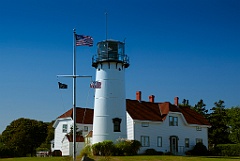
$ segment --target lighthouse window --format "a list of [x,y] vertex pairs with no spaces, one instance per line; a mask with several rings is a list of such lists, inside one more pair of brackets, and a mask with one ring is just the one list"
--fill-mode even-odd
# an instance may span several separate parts
[[118,43],[116,42],[108,42],[108,49],[109,59],[112,59],[117,60],[118,58]]
[[118,53],[120,57],[119,60],[123,60],[123,57],[122,57],[124,54],[124,44],[119,44],[118,49]]
[[121,130],[120,131],[121,127],[120,129],[121,119],[119,118],[114,118],[113,121],[113,128],[114,132],[120,132]]
[[98,46],[98,57],[100,60],[104,60],[108,58],[107,51],[107,44],[105,43],[99,43]]

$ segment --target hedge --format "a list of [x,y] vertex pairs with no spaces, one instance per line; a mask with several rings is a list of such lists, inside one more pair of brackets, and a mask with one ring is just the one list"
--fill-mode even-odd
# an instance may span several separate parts
[[221,144],[217,145],[214,149],[213,153],[216,155],[225,156],[240,156],[240,144]]
[[92,149],[93,155],[99,155],[106,156],[117,155],[121,156],[122,155],[136,155],[139,150],[141,146],[141,144],[139,141],[135,140],[133,140],[119,139],[115,144],[111,141],[107,140],[102,142],[96,143],[92,145]]

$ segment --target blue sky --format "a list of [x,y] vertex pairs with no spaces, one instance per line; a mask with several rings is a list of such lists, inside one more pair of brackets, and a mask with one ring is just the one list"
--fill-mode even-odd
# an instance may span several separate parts
[[[96,43],[105,39],[106,29],[105,12],[108,11],[108,38],[123,41],[126,37],[126,53],[130,58],[130,66],[126,71],[126,96],[130,99],[135,99],[135,94],[137,90],[142,90],[142,99],[147,101],[149,95],[154,95],[157,102],[173,101],[175,96],[179,97],[181,103],[183,99],[188,99],[190,104],[194,105],[202,98],[207,105],[207,109],[211,109],[216,101],[223,99],[227,108],[240,105],[240,44],[240,1],[236,0],[149,0],[123,0],[119,1],[115,0],[50,0],[13,0],[0,2],[0,113],[0,133],[14,120],[22,117],[45,121],[51,121],[72,107],[72,80],[68,78],[56,78],[60,74],[72,74],[73,28],[76,28],[78,34],[91,35],[94,39],[94,47],[77,47],[77,75],[91,75],[95,79],[95,69],[91,65],[92,56],[97,52]],[[77,106],[88,107],[93,107],[94,91],[89,88],[90,79],[77,79]],[[58,90],[58,81],[68,84],[69,88],[65,90]]]

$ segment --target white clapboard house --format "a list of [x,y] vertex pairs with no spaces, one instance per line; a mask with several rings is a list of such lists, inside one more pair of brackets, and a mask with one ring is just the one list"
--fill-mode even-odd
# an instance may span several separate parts
[[[73,137],[71,134],[71,129],[73,126],[73,110],[71,109],[65,113],[58,117],[54,123],[53,126],[55,129],[54,135],[54,139],[51,143],[51,150],[52,152],[57,151],[61,151],[63,157],[64,156],[72,156],[73,154]],[[80,153],[80,150],[84,147],[85,143],[85,140],[83,136],[86,136],[93,128],[93,109],[85,108],[76,108],[76,126],[77,131],[81,131],[82,135],[81,136],[77,135],[76,138],[76,143],[77,155],[81,154]]]
[[[208,129],[210,125],[204,117],[188,107],[183,107],[178,105],[178,97],[174,97],[174,104],[167,102],[159,103],[154,101],[154,95],[149,96],[149,101],[145,101],[141,100],[141,93],[139,90],[136,94],[136,100],[126,99],[126,125],[120,125],[123,126],[127,126],[127,139],[132,140],[138,140],[142,143],[139,153],[144,153],[148,149],[154,149],[157,151],[166,152],[170,152],[174,154],[183,155],[185,151],[191,150],[196,143],[201,142],[208,148]],[[72,109],[57,118],[54,124],[55,131],[54,140],[52,146],[52,151],[56,150],[61,151],[63,156],[72,155],[72,140],[68,133],[71,131],[71,127],[73,124],[72,113]],[[87,142],[91,144],[93,125],[93,116],[94,110],[87,108],[77,108],[77,126],[78,130],[82,130],[83,137],[77,139],[77,150],[78,154]]]

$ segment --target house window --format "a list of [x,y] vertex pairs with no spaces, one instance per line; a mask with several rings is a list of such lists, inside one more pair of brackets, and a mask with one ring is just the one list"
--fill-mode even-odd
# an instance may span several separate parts
[[196,144],[200,142],[201,144],[203,142],[201,138],[196,138]]
[[189,138],[185,138],[185,147],[188,148],[189,148]]
[[196,128],[197,131],[202,131],[202,128],[198,126]]
[[119,118],[114,118],[113,121],[113,126],[114,132],[121,132],[120,123],[121,125],[121,119]]
[[159,136],[157,138],[157,145],[158,147],[162,147],[162,138],[163,137]]
[[149,136],[141,136],[141,143],[142,147],[149,147],[150,145],[149,140]]
[[148,127],[149,125],[149,123],[147,122],[142,122],[142,127]]
[[88,130],[88,126],[84,126],[84,131],[87,132]]
[[68,124],[67,126],[67,124],[63,124],[62,129],[62,133],[67,133]]
[[178,117],[169,116],[169,126],[178,126]]

